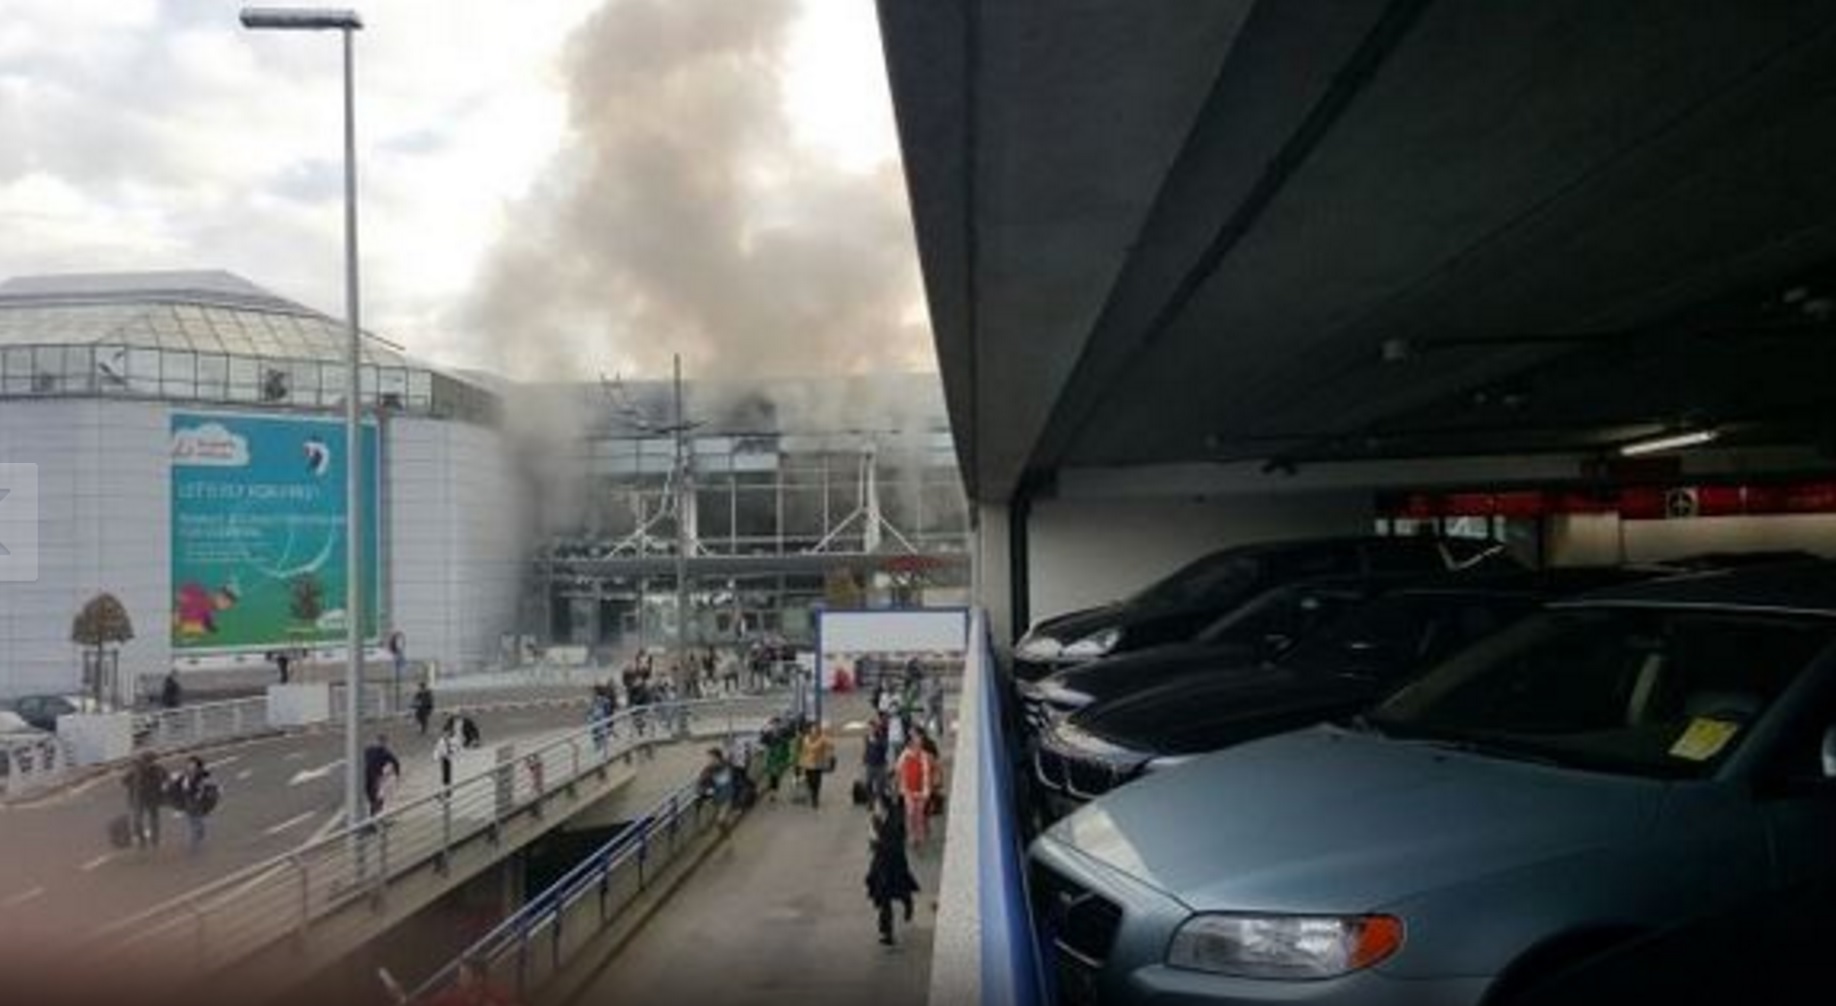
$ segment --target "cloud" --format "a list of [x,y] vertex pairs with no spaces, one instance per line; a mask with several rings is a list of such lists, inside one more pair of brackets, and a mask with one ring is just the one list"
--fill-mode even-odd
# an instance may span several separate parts
[[182,428],[173,433],[171,455],[173,464],[183,466],[210,467],[248,467],[250,456],[246,438],[234,433],[219,423],[206,423],[199,426]]

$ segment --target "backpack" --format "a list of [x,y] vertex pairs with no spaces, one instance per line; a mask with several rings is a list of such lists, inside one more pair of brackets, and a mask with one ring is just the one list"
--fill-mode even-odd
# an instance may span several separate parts
[[208,815],[214,811],[220,802],[221,792],[217,783],[212,779],[205,779],[194,795],[195,806],[197,813],[201,815]]

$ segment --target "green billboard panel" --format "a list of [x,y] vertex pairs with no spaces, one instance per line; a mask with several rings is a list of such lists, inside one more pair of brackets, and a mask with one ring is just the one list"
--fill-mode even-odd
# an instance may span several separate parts
[[[334,420],[262,417],[225,413],[174,413],[171,417],[171,643],[176,651],[243,650],[343,642],[346,632],[347,451],[344,425]],[[363,435],[363,624],[366,639],[376,639],[378,623],[376,429],[366,425]]]

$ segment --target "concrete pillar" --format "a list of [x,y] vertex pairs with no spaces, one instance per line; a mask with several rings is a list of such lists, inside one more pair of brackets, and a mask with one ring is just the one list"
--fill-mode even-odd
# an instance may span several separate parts
[[975,603],[985,608],[988,614],[990,632],[996,647],[1004,653],[1025,626],[1014,626],[1011,599],[1012,584],[1010,570],[1008,508],[1003,504],[980,503],[975,505],[974,551],[972,570],[972,595]]

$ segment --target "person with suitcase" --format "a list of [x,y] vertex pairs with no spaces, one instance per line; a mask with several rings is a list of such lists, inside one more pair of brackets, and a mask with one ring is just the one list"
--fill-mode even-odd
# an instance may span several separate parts
[[121,780],[127,792],[129,829],[134,844],[143,849],[158,847],[160,839],[160,811],[164,802],[169,774],[157,761],[152,751],[142,751],[128,769]]

